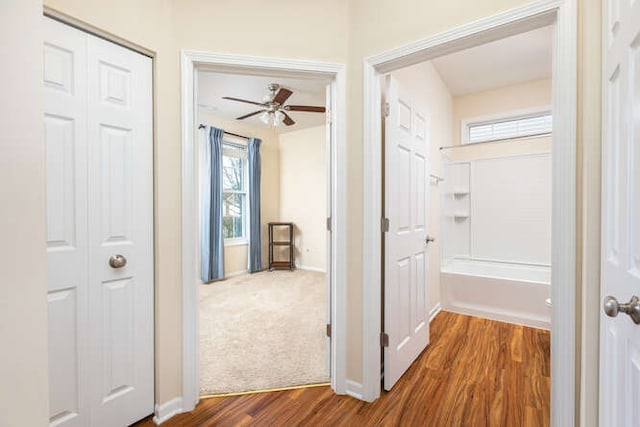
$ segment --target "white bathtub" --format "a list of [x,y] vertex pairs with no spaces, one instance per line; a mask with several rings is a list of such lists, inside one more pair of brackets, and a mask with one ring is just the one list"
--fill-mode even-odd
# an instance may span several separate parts
[[545,329],[550,329],[551,311],[545,302],[550,296],[550,267],[460,259],[453,259],[441,267],[441,306],[445,310]]

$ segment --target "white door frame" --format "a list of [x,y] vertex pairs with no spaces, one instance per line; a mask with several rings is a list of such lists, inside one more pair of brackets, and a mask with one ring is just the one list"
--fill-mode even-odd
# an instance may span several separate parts
[[553,63],[553,108],[554,120],[552,158],[552,297],[553,302],[551,348],[551,426],[574,426],[576,401],[575,390],[575,337],[575,273],[576,181],[577,11],[577,0],[539,0],[525,6],[503,12],[364,59],[364,213],[363,315],[363,398],[368,401],[376,399],[380,394],[381,247],[380,230],[381,195],[381,103],[380,76],[385,73],[422,62],[440,56],[550,24],[556,22]]
[[198,239],[197,200],[197,172],[194,167],[196,129],[195,100],[195,72],[198,67],[217,68],[245,72],[253,70],[312,76],[324,76],[332,79],[333,107],[330,113],[333,135],[332,165],[330,194],[332,201],[331,263],[330,270],[333,274],[331,286],[331,323],[332,327],[331,364],[331,386],[335,393],[344,395],[346,379],[346,205],[346,79],[345,66],[341,64],[274,58],[247,56],[188,50],[182,50],[181,57],[182,82],[181,86],[182,100],[182,257],[183,339],[182,346],[183,372],[182,411],[191,411],[199,401],[198,354],[198,279],[196,273],[196,247]]

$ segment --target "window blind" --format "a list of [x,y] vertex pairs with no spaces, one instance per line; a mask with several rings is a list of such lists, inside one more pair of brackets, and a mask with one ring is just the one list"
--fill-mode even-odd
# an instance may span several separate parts
[[552,117],[551,113],[544,113],[539,115],[503,120],[487,123],[472,124],[468,125],[468,139],[464,143],[472,143],[517,138],[536,135],[549,134],[552,130]]

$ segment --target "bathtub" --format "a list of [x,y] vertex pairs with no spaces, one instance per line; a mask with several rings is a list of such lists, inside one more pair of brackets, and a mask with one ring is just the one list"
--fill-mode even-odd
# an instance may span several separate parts
[[522,264],[493,262],[464,259],[453,259],[442,265],[440,278],[441,294],[441,303],[444,310],[539,328],[550,329],[551,311],[546,301],[550,296],[550,267]]

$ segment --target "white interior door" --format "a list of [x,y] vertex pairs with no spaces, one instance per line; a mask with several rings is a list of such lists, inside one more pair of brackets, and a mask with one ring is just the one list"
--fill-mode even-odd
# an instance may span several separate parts
[[106,426],[127,425],[153,412],[153,220],[151,59],[45,17],[44,69],[45,133],[47,180],[47,239],[48,263],[51,426]]
[[391,75],[386,77],[386,97],[389,113],[385,121],[385,186],[384,207],[389,226],[385,236],[384,313],[384,330],[388,337],[388,345],[384,347],[384,388],[389,391],[396,382],[429,343],[429,326],[427,309],[428,263],[427,243],[428,205],[428,184],[429,171],[427,133],[427,118],[411,100],[407,89],[402,87]]
[[[640,1],[611,0],[606,3],[603,36],[604,55],[603,138],[601,281],[601,294],[607,314],[614,315],[620,311],[631,311],[630,315],[621,313],[614,319],[601,314],[600,341],[600,426],[640,426],[640,326],[632,321],[632,314],[640,323],[640,306],[631,299],[635,296],[640,297]],[[633,303],[628,305],[619,305],[609,297],[614,297],[621,303]]]

